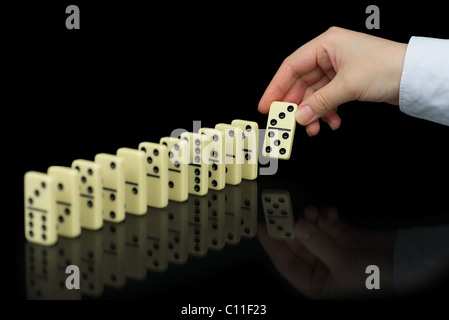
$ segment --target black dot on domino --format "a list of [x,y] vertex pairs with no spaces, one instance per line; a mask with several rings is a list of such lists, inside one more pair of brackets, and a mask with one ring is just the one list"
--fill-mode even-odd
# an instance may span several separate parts
[[154,156],[158,156],[159,155],[159,151],[157,149],[153,150],[153,152]]
[[279,114],[279,118],[282,119],[286,118],[285,117],[285,113],[283,112],[282,112]]
[[111,169],[115,169],[116,167],[116,166],[115,162],[111,162],[110,165]]
[[138,189],[135,187],[133,188],[132,189],[132,193],[135,195],[139,194],[138,193]]
[[168,186],[170,187],[168,188],[173,188],[174,186],[174,185],[173,181],[169,181]]
[[293,105],[289,105],[287,108],[287,111],[290,112],[294,111],[294,106]]

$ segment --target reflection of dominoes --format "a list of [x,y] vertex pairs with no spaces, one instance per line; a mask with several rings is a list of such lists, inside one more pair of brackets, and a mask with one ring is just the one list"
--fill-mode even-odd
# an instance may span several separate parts
[[202,151],[205,147],[207,142],[202,140],[201,134],[197,133],[185,132],[181,134],[181,139],[185,140],[189,145],[190,152],[189,175],[189,193],[192,194],[201,196],[207,194],[208,190],[208,166],[205,161],[202,160]]
[[25,230],[25,236],[28,241],[44,245],[52,245],[56,243],[57,239],[56,205],[55,196],[55,187],[54,178],[46,174],[37,172],[27,172],[24,178]]
[[157,143],[147,142],[143,142],[139,144],[139,150],[145,152],[146,162],[147,205],[158,208],[162,208],[167,206],[168,202],[168,158],[166,146]]
[[290,239],[294,238],[293,229],[294,219],[290,196],[289,192],[285,190],[264,190],[262,193],[262,200],[268,233],[272,238],[279,239]]
[[125,168],[125,195],[126,211],[127,213],[141,215],[146,213],[147,209],[147,191],[146,172],[145,164],[146,158],[145,153],[142,151],[129,148],[121,148],[117,150],[117,156],[124,158]]
[[241,193],[241,235],[244,237],[253,237],[256,235],[257,223],[257,215],[258,209],[257,204],[258,200],[257,195],[257,181],[242,180],[240,187]]
[[27,242],[25,248],[26,281],[26,295],[27,299],[46,300],[54,299],[54,288],[56,284],[56,260],[57,250],[55,246],[51,247],[46,247],[29,242]]
[[236,185],[240,183],[242,178],[243,150],[243,138],[244,138],[242,130],[240,128],[226,124],[220,123],[215,126],[215,129],[222,131],[224,134],[225,147],[226,179],[226,184]]
[[[65,273],[67,266],[71,265],[80,266],[81,259],[80,254],[80,238],[74,239],[69,239],[61,237],[56,245],[57,253],[55,264],[56,265],[55,269],[56,273],[55,275],[56,285],[54,289],[55,291],[55,299],[62,300],[81,300],[81,290],[72,289],[72,290],[67,289],[66,284],[66,280],[69,275]],[[80,280],[80,286],[81,284],[81,278]]]
[[189,147],[188,143],[184,140],[168,137],[163,137],[159,142],[167,147],[168,159],[168,199],[181,202],[187,200],[189,191],[189,165]]
[[166,270],[168,265],[168,220],[167,209],[165,208],[161,209],[150,207],[149,206],[147,214],[147,237],[146,241],[147,253],[146,265],[149,270],[162,272]]
[[297,105],[293,103],[275,101],[271,103],[263,148],[263,156],[271,158],[277,158],[286,160],[290,158],[296,125],[296,122],[294,114],[297,109]]
[[236,244],[240,242],[241,236],[241,193],[240,186],[228,186],[224,189],[225,193],[225,221],[224,225],[225,231],[225,240],[227,243]]
[[95,162],[100,164],[102,170],[103,186],[103,219],[107,221],[120,222],[125,219],[125,173],[124,160],[116,155],[102,153],[95,156]]
[[146,239],[147,231],[146,216],[128,215],[125,222],[125,273],[127,277],[135,279],[144,279],[146,275],[146,262],[145,258],[146,252]]
[[203,151],[203,160],[208,164],[209,168],[209,189],[220,190],[224,188],[226,183],[226,177],[225,172],[226,168],[225,159],[225,151],[224,136],[222,131],[214,129],[206,128],[201,128],[199,132],[202,136],[203,140],[207,141],[207,145]]
[[188,256],[188,208],[186,202],[181,203],[172,201],[170,201],[166,209],[168,213],[168,258],[169,262],[181,264],[187,262]]
[[58,223],[58,235],[59,235],[71,238],[78,237],[81,232],[80,202],[79,187],[79,175],[77,171],[71,168],[65,167],[53,166],[48,169],[48,174],[55,179],[56,188],[55,189],[56,207]]
[[103,208],[103,203],[102,190],[103,186],[101,172],[101,166],[93,161],[79,159],[74,161],[73,162],[71,167],[79,171],[80,183],[80,192],[81,202],[80,206],[81,214],[81,226],[86,229],[97,230],[103,226],[103,216],[102,212]]
[[232,121],[231,125],[240,128],[242,131],[244,136],[243,147],[243,153],[242,176],[243,179],[252,180],[256,179],[258,174],[258,125],[256,122],[236,119]]
[[208,193],[207,197],[208,201],[208,239],[209,237],[208,245],[210,249],[220,250],[224,248],[225,244],[225,195],[225,190],[214,191],[215,190]]
[[187,201],[188,209],[188,250],[190,254],[197,256],[204,256],[207,252],[208,247],[207,240],[207,225],[208,205],[207,198],[191,195]]
[[99,231],[83,230],[80,238],[81,246],[81,254],[80,271],[81,275],[80,284],[82,294],[97,297],[103,293],[103,272],[102,268],[103,264],[103,259],[102,238],[103,234]]
[[121,288],[126,284],[125,269],[125,231],[123,223],[114,223],[106,221],[102,230],[103,246],[103,283],[108,286],[117,288]]

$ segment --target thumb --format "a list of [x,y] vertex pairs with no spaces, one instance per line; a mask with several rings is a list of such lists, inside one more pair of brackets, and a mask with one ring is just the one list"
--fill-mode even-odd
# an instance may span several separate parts
[[302,218],[301,219],[296,222],[294,229],[295,237],[313,254],[327,265],[332,271],[338,270],[346,266],[348,261],[350,258],[350,253],[345,249],[336,244],[326,233]]
[[340,80],[338,74],[330,82],[309,96],[303,101],[301,102],[295,115],[297,122],[302,125],[306,125],[318,119],[341,104],[351,100],[348,88],[343,88],[343,81]]

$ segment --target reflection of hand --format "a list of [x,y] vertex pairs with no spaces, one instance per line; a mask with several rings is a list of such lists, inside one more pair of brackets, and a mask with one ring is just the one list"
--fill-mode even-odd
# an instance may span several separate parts
[[[304,218],[299,218],[295,225],[295,239],[291,241],[283,241],[271,239],[268,234],[265,225],[258,227],[258,236],[262,245],[278,270],[295,288],[310,298],[365,298],[376,296],[375,291],[382,295],[391,294],[393,287],[393,252],[395,236],[395,231],[371,231],[352,228],[338,219],[337,209],[331,208],[319,213],[315,207],[310,206],[305,209]],[[380,290],[368,290],[364,284],[369,274],[365,273],[367,265],[377,265],[380,270]]]

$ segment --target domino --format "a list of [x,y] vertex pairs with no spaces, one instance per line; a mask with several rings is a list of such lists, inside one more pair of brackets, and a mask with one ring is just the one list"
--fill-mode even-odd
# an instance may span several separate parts
[[159,142],[167,147],[168,179],[168,199],[175,201],[182,202],[187,200],[189,192],[188,176],[189,170],[189,147],[188,143],[184,140],[168,137],[162,137]]
[[234,186],[230,185],[232,186],[228,186],[224,189],[225,193],[225,221],[224,225],[225,241],[227,243],[234,244],[238,244],[241,239],[241,193],[240,186]]
[[54,245],[57,241],[56,201],[55,200],[55,187],[54,178],[46,174],[38,172],[30,171],[25,174],[24,179],[24,192],[25,236],[28,241],[38,244],[49,246]]
[[187,201],[188,209],[188,252],[192,255],[201,257],[206,255],[208,249],[207,236],[208,208],[208,203],[207,198],[199,196],[191,195]]
[[103,195],[102,197],[103,187],[101,169],[100,165],[92,161],[80,159],[78,159],[72,162],[72,168],[76,169],[79,173],[80,181],[80,197],[81,227],[86,229],[97,230],[103,227]]
[[98,297],[102,295],[104,289],[103,280],[103,251],[102,247],[103,239],[103,234],[101,231],[83,230],[80,238],[81,248],[81,254],[80,271],[81,275],[80,284],[82,294],[87,296]]
[[240,128],[243,132],[244,137],[243,142],[243,150],[242,179],[253,180],[257,178],[258,172],[258,135],[259,137],[258,125],[256,122],[237,119],[231,122],[231,125]]
[[294,222],[293,211],[289,192],[284,190],[264,190],[262,193],[262,200],[268,234],[273,238],[276,239],[286,240],[294,238],[293,228]]
[[208,201],[208,239],[209,237],[208,246],[209,248],[215,250],[220,250],[224,248],[225,244],[225,196],[226,198],[225,190],[213,190],[207,194]]
[[287,160],[290,158],[291,154],[296,125],[296,122],[294,114],[297,109],[297,105],[293,103],[275,101],[271,103],[263,147],[263,156],[270,158],[275,158]]
[[110,154],[100,153],[95,156],[95,162],[101,166],[101,170],[103,182],[103,218],[105,221],[118,222],[124,221],[125,217],[125,167],[124,160],[120,157]]
[[130,214],[141,215],[145,214],[147,211],[147,192],[146,169],[145,165],[146,161],[146,156],[143,151],[129,148],[121,148],[117,150],[117,156],[118,156],[124,159],[125,169],[125,198],[126,212]]
[[56,190],[55,194],[58,229],[58,235],[70,238],[78,237],[81,233],[80,201],[79,187],[80,180],[79,173],[74,169],[66,167],[52,166],[47,171],[50,176],[54,178],[56,186],[55,190]]
[[147,187],[146,185],[147,195],[147,205],[156,208],[163,208],[167,206],[168,202],[168,160],[167,147],[158,143],[146,142],[139,143],[138,149],[145,153],[146,179]]
[[187,141],[189,148],[189,193],[200,196],[207,194],[208,190],[208,166],[206,162],[202,158],[202,150],[207,146],[207,142],[202,140],[201,134],[197,133],[185,132],[181,134],[181,139]]
[[256,235],[257,227],[258,200],[257,194],[258,190],[257,181],[252,180],[242,180],[242,183],[239,185],[241,194],[241,233],[242,237],[252,238]]
[[[55,276],[56,284],[54,288],[55,299],[62,300],[81,300],[81,290],[76,289],[70,290],[65,286],[66,280],[69,275],[65,273],[67,266],[71,265],[80,266],[81,259],[80,250],[80,238],[72,239],[61,237],[56,245],[56,250],[57,254],[55,264]],[[80,278],[80,289],[82,280]],[[81,277],[81,271],[80,274]]]
[[125,273],[128,278],[139,280],[145,279],[146,275],[146,262],[145,258],[146,252],[146,239],[147,233],[146,216],[128,215],[125,222]]
[[161,209],[157,208],[149,207],[147,215],[147,237],[146,242],[147,254],[146,265],[149,270],[153,271],[162,272],[166,270],[168,266],[168,216],[166,208]]
[[215,126],[215,129],[222,131],[224,134],[225,148],[226,180],[226,184],[236,185],[240,183],[242,178],[243,150],[243,133],[241,129],[231,125],[227,124],[220,123]]
[[55,291],[54,289],[57,284],[56,273],[56,268],[57,250],[56,246],[49,247],[30,242],[26,242],[25,247],[26,299],[31,300],[55,300]]
[[168,213],[168,261],[174,263],[179,264],[183,264],[187,262],[188,258],[188,209],[187,202],[180,202],[170,201],[166,209]]
[[201,128],[199,131],[203,138],[207,143],[202,155],[203,160],[208,164],[209,170],[209,181],[208,185],[209,189],[216,190],[221,190],[225,187],[226,181],[226,177],[225,172],[226,168],[225,159],[225,148],[223,132],[219,130],[208,128]]
[[123,223],[115,223],[108,221],[106,221],[102,230],[101,230],[103,241],[102,247],[103,249],[103,271],[103,281],[104,285],[116,288],[121,288],[126,284],[125,267],[125,229]]

